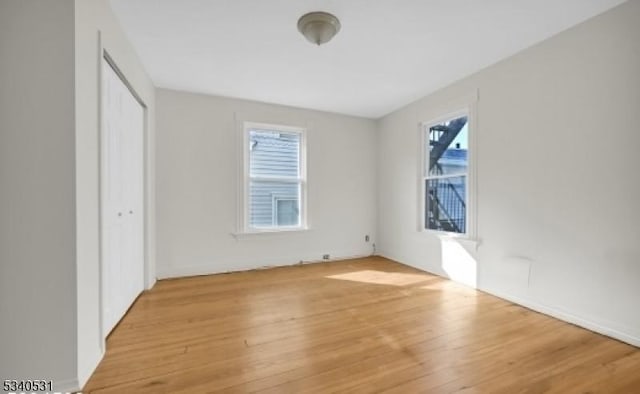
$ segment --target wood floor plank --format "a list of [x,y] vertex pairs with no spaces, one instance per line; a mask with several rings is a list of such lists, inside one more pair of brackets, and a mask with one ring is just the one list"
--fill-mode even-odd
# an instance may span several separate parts
[[108,338],[106,355],[83,391],[89,393],[142,392],[307,393],[348,392],[352,393],[387,392],[471,393],[478,392],[503,393],[640,392],[640,350],[449,281],[382,258],[372,258],[159,281],[153,289],[143,294]]

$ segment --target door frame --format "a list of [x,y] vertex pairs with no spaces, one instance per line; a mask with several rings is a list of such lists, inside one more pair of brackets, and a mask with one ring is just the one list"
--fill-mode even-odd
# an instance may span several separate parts
[[143,150],[142,165],[143,163],[142,196],[143,208],[141,212],[143,228],[143,243],[142,247],[143,261],[143,287],[145,291],[152,287],[155,280],[150,277],[151,269],[150,265],[148,236],[149,232],[148,223],[149,189],[148,191],[149,167],[148,159],[149,155],[149,111],[147,105],[128,80],[107,49],[103,47],[101,40],[99,40],[98,82],[98,115],[99,129],[98,147],[99,169],[99,259],[99,326],[102,352],[106,351],[106,339],[110,331],[106,333],[104,316],[106,303],[105,290],[106,265],[104,261],[104,225],[103,210],[105,198],[104,176],[105,170],[105,163],[103,159],[103,151],[105,144],[105,130],[103,120],[104,116],[103,111],[104,83],[103,66],[105,62],[111,67],[135,99],[141,106],[143,110],[142,146]]

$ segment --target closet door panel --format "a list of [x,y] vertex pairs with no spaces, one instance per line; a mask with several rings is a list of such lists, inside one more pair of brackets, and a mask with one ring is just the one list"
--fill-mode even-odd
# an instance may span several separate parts
[[129,306],[142,291],[144,287],[144,240],[143,205],[144,191],[143,187],[144,177],[144,153],[143,149],[144,109],[130,93],[126,99],[126,123],[128,132],[125,137],[126,143],[124,148],[125,152],[126,172],[125,176],[126,188],[125,200],[126,204],[127,228],[127,239],[129,244],[127,250],[127,257],[128,263],[126,267],[125,287],[127,295],[127,302]]
[[144,288],[144,259],[143,194],[144,170],[143,163],[144,109],[110,65],[104,60],[103,65],[103,82],[101,170],[102,206],[101,210],[102,230],[102,299],[103,331],[105,335],[112,330]]

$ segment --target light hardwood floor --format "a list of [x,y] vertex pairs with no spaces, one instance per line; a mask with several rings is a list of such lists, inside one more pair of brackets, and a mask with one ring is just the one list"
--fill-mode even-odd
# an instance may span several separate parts
[[636,348],[526,309],[497,298],[382,258],[363,259],[162,281],[140,297],[108,339],[106,355],[83,391],[94,393],[195,393],[208,392],[325,393],[332,392],[447,393],[451,392],[478,393],[640,393],[640,350]]

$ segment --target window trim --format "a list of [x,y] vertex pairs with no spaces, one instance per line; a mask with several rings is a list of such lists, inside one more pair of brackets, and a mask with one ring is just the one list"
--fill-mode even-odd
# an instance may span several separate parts
[[[307,139],[306,141],[307,128],[279,124],[244,121],[242,124],[242,179],[240,183],[242,185],[241,200],[242,206],[239,211],[240,219],[239,217],[240,230],[238,234],[256,234],[298,231],[303,231],[308,230],[307,223]],[[253,129],[260,129],[293,134],[297,134],[300,136],[299,159],[299,173],[298,178],[272,176],[274,177],[251,177],[249,172],[250,170],[250,143],[249,132]],[[300,185],[299,197],[300,203],[300,225],[292,226],[252,227],[250,224],[250,184],[251,180],[260,180],[288,182]]]
[[[450,106],[444,110],[438,111],[441,115],[419,123],[420,158],[418,176],[419,188],[418,204],[419,206],[418,231],[425,234],[450,237],[477,241],[477,202],[478,198],[477,187],[477,136],[478,132],[477,121],[477,95],[466,100],[465,104]],[[451,119],[466,115],[468,119],[468,144],[467,159],[468,165],[466,174],[449,174],[445,177],[454,176],[466,176],[466,194],[465,233],[458,233],[426,228],[426,180],[439,178],[438,176],[428,177],[429,150],[427,145],[429,140],[428,131],[430,127]]]

